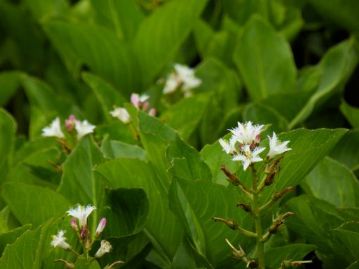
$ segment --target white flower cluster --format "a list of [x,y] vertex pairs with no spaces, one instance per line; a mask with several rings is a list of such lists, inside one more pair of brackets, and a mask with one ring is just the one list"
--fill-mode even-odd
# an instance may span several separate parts
[[175,64],[174,66],[174,70],[167,78],[163,91],[164,94],[170,94],[174,92],[178,89],[182,90],[185,97],[191,96],[192,94],[192,89],[198,87],[202,82],[200,79],[195,76],[194,71],[194,70],[184,65],[179,64]]
[[[67,211],[67,214],[72,217],[71,222],[71,228],[78,233],[78,237],[87,244],[90,234],[87,223],[88,223],[88,218],[93,211],[96,210],[96,207],[91,205],[82,206],[81,204],[76,207],[72,208]],[[61,248],[67,250],[72,250],[72,249],[65,236],[65,230],[60,230],[57,234],[52,236],[52,240],[50,244],[55,248]],[[112,248],[111,243],[102,239],[100,247],[97,251],[95,255],[96,258],[100,258],[105,254],[110,252]],[[106,226],[107,222],[106,218],[102,218],[99,223],[96,229],[96,237],[98,237],[103,231]]]
[[[91,124],[86,120],[82,121],[77,120],[74,115],[70,115],[68,119],[66,119],[65,124],[67,131],[71,132],[74,127],[77,133],[77,138],[80,139],[86,135],[94,132],[95,126]],[[61,128],[61,124],[60,119],[61,118],[57,117],[50,123],[50,125],[42,129],[42,136],[47,137],[51,137],[64,138],[65,136]]]
[[[238,126],[235,128],[229,130],[233,134],[228,141],[220,138],[219,142],[225,152],[233,157],[233,160],[242,162],[243,168],[245,170],[253,163],[262,161],[263,159],[260,155],[265,149],[265,147],[261,147],[259,146],[261,139],[261,132],[263,131],[264,125],[256,125],[249,121],[245,123],[238,122]],[[279,141],[274,131],[272,137],[268,136],[269,142],[269,151],[266,156],[270,159],[292,149],[287,147],[289,141],[285,141],[283,142]]]
[[[138,110],[144,111],[148,113],[151,117],[156,115],[156,109],[154,108],[150,108],[149,97],[148,95],[144,94],[140,95],[136,93],[132,93],[131,96],[131,102],[134,107]],[[126,124],[130,122],[131,120],[130,115],[125,107],[115,107],[110,113],[111,115]]]

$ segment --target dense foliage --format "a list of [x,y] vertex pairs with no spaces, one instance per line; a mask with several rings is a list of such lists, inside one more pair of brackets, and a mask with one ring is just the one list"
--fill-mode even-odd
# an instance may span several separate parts
[[[258,245],[262,246],[267,268],[286,268],[296,264],[292,261],[313,260],[305,268],[348,269],[359,268],[359,130],[359,101],[357,97],[359,48],[357,39],[359,31],[359,2],[355,0],[103,0],[1,0],[0,5],[0,206],[0,269],[81,268],[243,268],[257,265]],[[249,144],[229,140],[228,129],[249,121],[260,124],[261,139],[256,135]],[[253,238],[244,236],[241,229],[258,231],[258,221],[270,232],[265,245]],[[245,145],[250,155],[255,148],[268,155],[262,163],[254,157],[251,164],[232,153],[243,154]],[[274,131],[289,148],[283,147],[277,160],[271,162]],[[263,185],[254,185],[246,199],[247,186],[264,175]],[[258,217],[261,204],[269,203],[270,210]]]

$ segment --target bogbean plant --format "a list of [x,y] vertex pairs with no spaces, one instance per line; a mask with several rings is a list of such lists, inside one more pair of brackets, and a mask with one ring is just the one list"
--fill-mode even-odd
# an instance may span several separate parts
[[[242,235],[256,239],[256,250],[253,256],[249,255],[240,245],[234,246],[229,239],[225,239],[232,251],[235,258],[244,262],[248,268],[254,268],[265,269],[266,265],[264,247],[265,243],[270,239],[272,235],[276,234],[287,218],[295,214],[289,211],[281,213],[274,218],[270,226],[265,227],[262,222],[263,215],[268,215],[268,212],[273,214],[272,207],[275,203],[280,201],[287,193],[294,191],[295,187],[287,187],[277,192],[272,193],[267,201],[261,201],[261,195],[266,188],[272,185],[280,169],[280,165],[283,155],[292,149],[287,146],[290,141],[280,141],[275,133],[268,137],[269,145],[269,150],[265,156],[262,155],[266,148],[261,146],[262,136],[265,126],[254,124],[250,121],[245,123],[238,122],[238,126],[230,130],[231,136],[228,141],[220,138],[219,142],[225,152],[231,156],[234,162],[239,162],[244,171],[251,174],[251,185],[248,186],[224,165],[221,169],[231,184],[239,188],[241,192],[247,199],[250,203],[239,203],[238,206],[248,214],[254,221],[254,231],[247,230],[239,225],[235,220],[218,217],[213,218],[216,222],[221,222]],[[280,268],[288,268],[292,266],[299,266],[306,263],[310,263],[312,261],[295,261],[288,259],[282,261]]]
[[[339,128],[359,127],[359,114],[350,97],[355,88],[359,58],[358,45],[358,0],[337,1],[229,0],[142,0],[134,1],[92,0],[22,1],[0,0],[0,106],[0,269],[74,268],[79,269],[122,268],[126,269],[159,268],[252,268],[281,269],[297,266],[322,269],[357,269],[359,256],[358,204],[358,131]],[[236,123],[228,136],[219,140]]]

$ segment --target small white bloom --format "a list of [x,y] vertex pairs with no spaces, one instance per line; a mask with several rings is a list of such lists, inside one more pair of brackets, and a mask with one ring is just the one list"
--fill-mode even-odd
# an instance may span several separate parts
[[65,250],[70,248],[70,246],[66,241],[66,237],[64,236],[65,232],[66,231],[60,230],[56,235],[52,235],[52,239],[51,244],[55,249],[57,247],[65,249]]
[[175,73],[171,73],[168,77],[165,84],[163,91],[163,94],[169,94],[176,91],[176,90],[180,83],[178,79],[176,74]]
[[282,141],[284,142],[279,141],[275,133],[273,131],[272,137],[268,136],[269,142],[269,151],[267,155],[270,158],[272,158],[285,152],[290,150],[292,149],[287,147],[289,141]]
[[260,134],[262,131],[264,127],[264,125],[253,125],[251,121],[247,121],[249,122],[243,123],[238,122],[238,127],[234,128],[230,130],[233,135],[238,141],[241,144],[246,144],[250,145],[253,143],[259,144],[260,140]]
[[92,133],[93,133],[94,130],[96,126],[95,126],[91,124],[86,120],[82,121],[76,120],[75,123],[75,128],[77,132],[77,136],[79,140],[80,139],[86,135]]
[[223,139],[219,139],[219,142],[224,151],[228,154],[234,154],[236,152],[235,143],[236,142],[233,138],[233,137],[228,141],[227,141]]
[[130,122],[130,116],[127,110],[128,109],[126,109],[122,107],[118,107],[109,113],[112,115],[112,116],[118,119],[124,123],[126,124]]
[[198,87],[202,82],[199,78],[196,77],[194,73],[194,69],[188,67],[184,65],[179,64],[175,64],[174,67],[174,72],[169,75],[166,81],[163,91],[164,94],[168,94],[173,92],[175,91],[180,87],[181,87],[183,91],[185,96],[191,96],[192,94],[191,90],[194,88]]
[[198,87],[202,82],[199,78],[196,77],[194,73],[194,69],[188,67],[184,65],[176,64],[174,67],[176,72],[181,79],[181,80],[183,84],[183,88],[186,90]]
[[64,135],[61,129],[60,121],[59,116],[52,121],[50,125],[42,129],[42,136],[47,137],[51,137],[64,138]]
[[85,206],[79,205],[75,208],[71,208],[71,209],[67,211],[68,215],[78,219],[80,229],[86,226],[87,226],[87,220],[88,216],[97,208],[95,206],[89,205]]
[[109,242],[105,240],[101,240],[101,245],[97,252],[96,251],[95,257],[98,258],[102,257],[104,254],[108,253],[112,250],[112,246]]
[[243,166],[243,169],[246,170],[250,164],[264,160],[258,155],[266,149],[263,147],[257,147],[252,150],[251,151],[250,145],[244,145],[242,148],[242,150],[240,154],[234,156],[233,159],[235,161],[241,161]]

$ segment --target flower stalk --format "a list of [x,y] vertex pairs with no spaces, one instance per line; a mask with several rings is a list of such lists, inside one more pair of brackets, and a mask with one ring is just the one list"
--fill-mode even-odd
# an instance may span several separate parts
[[[273,219],[271,225],[266,228],[263,225],[262,220],[263,216],[269,213],[273,204],[281,200],[287,194],[295,190],[295,187],[288,187],[273,193],[268,200],[263,201],[261,194],[266,188],[274,183],[280,170],[280,165],[283,158],[283,154],[291,150],[288,146],[289,141],[280,141],[275,133],[268,137],[269,145],[269,149],[267,152],[261,142],[261,134],[265,128],[264,125],[256,125],[251,122],[246,123],[238,123],[237,127],[230,130],[232,135],[228,140],[220,139],[219,142],[225,152],[231,156],[233,161],[240,162],[245,173],[251,173],[252,183],[250,187],[245,185],[238,176],[233,173],[223,165],[220,168],[226,177],[229,183],[236,187],[248,198],[246,203],[238,203],[237,206],[242,209],[253,218],[254,226],[253,231],[245,229],[238,223],[234,220],[214,217],[213,220],[227,225],[230,229],[235,230],[247,237],[255,238],[256,242],[255,252],[253,258],[248,257],[246,253],[241,247],[237,248],[232,245],[227,238],[226,241],[232,251],[233,257],[246,263],[247,268],[251,268],[266,269],[266,264],[264,248],[265,244],[273,234],[275,234],[284,223],[286,219],[294,214],[293,212],[286,212],[279,215]],[[284,261],[283,266],[298,264],[296,262],[288,261]],[[257,162],[265,162],[265,165],[257,166]],[[265,152],[267,156],[261,156]]]

